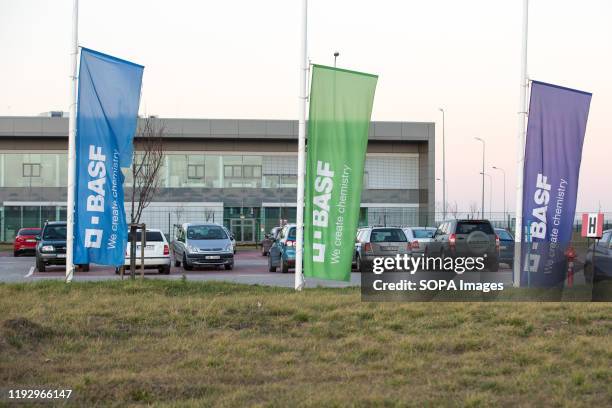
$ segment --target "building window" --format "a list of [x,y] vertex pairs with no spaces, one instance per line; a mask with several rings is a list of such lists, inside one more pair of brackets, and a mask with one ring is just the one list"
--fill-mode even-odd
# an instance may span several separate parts
[[203,179],[204,177],[204,170],[205,168],[203,164],[188,164],[187,168],[188,172],[188,179]]
[[243,174],[244,178],[250,179],[251,178],[261,178],[262,168],[261,166],[251,165],[244,165],[243,168]]
[[22,173],[23,177],[40,177],[41,175],[41,165],[38,163],[23,163],[22,168]]
[[261,178],[262,172],[262,167],[255,165],[224,165],[224,176],[227,178],[236,178],[240,179],[244,178],[246,179]]
[[227,178],[242,178],[242,166],[240,165],[225,165],[224,168],[224,176]]

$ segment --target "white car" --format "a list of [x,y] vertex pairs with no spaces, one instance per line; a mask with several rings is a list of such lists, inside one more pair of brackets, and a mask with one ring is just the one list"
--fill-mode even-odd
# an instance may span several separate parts
[[[145,238],[144,263],[146,269],[158,269],[160,274],[170,274],[171,261],[169,245],[162,231],[158,229],[147,229]],[[137,273],[140,268],[141,262],[141,230],[137,230],[136,256],[135,263]],[[126,270],[129,270],[130,266],[131,235],[129,233],[124,265]]]
[[411,245],[412,252],[417,254],[424,253],[426,247],[428,243],[433,241],[433,237],[436,231],[436,228],[430,227],[404,227],[403,230],[405,234],[408,241]]

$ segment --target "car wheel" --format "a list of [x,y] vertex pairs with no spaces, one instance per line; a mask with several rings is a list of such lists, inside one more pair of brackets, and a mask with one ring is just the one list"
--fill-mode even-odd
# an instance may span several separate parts
[[226,264],[225,266],[225,270],[232,270],[234,266],[233,262],[232,264]]
[[181,265],[181,261],[177,259],[176,253],[174,253],[174,266],[176,267],[180,267]]
[[165,265],[161,267],[160,266],[159,273],[162,274],[169,275],[170,273],[170,265]]
[[366,261],[364,261],[360,256],[358,264],[358,270],[363,273],[366,272],[370,272],[370,268]]
[[45,266],[44,262],[40,261],[37,260],[36,264],[36,268],[37,268],[39,272],[45,272]]
[[19,256],[19,252],[18,251],[14,251],[14,257],[18,257]]
[[289,271],[289,269],[287,263],[281,260],[281,273],[288,273]]
[[89,265],[90,264],[82,264],[84,265],[79,265],[79,268],[80,266],[82,272],[88,272],[90,268]]
[[277,268],[277,267],[272,265],[272,262],[271,257],[268,257],[268,268],[269,272],[276,272]]
[[193,270],[193,266],[188,264],[186,258],[185,254],[183,254],[183,260],[182,262],[184,270],[189,271]]
[[[446,253],[445,253],[444,249],[441,249],[439,255],[439,259],[441,260],[440,264],[440,268],[438,271],[436,268],[436,271],[443,272],[447,272],[444,268],[444,261],[446,257]],[[435,262],[434,265],[435,267]]]

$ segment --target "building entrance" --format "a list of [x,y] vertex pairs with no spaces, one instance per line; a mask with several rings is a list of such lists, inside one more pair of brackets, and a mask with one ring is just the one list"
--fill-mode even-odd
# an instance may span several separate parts
[[230,221],[230,231],[234,236],[237,243],[255,243],[255,220],[247,218],[231,218]]

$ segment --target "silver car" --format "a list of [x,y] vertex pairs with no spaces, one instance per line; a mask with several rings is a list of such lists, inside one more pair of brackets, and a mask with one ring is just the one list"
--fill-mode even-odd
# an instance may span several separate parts
[[412,253],[410,245],[403,230],[397,227],[367,227],[358,229],[355,245],[354,263],[358,272],[371,272],[374,259],[379,258],[383,258],[394,257],[398,254],[402,255],[406,254],[410,256]]
[[176,237],[172,243],[172,249],[174,257],[174,263],[178,268],[182,263],[184,270],[191,270],[195,267],[200,266],[213,266],[218,268],[224,266],[226,270],[231,270],[234,266],[234,249],[230,235],[226,229],[221,225],[213,223],[186,223],[177,227]]
[[411,244],[412,253],[417,254],[424,253],[427,244],[433,241],[433,237],[436,231],[436,227],[404,227],[403,230],[409,243]]

